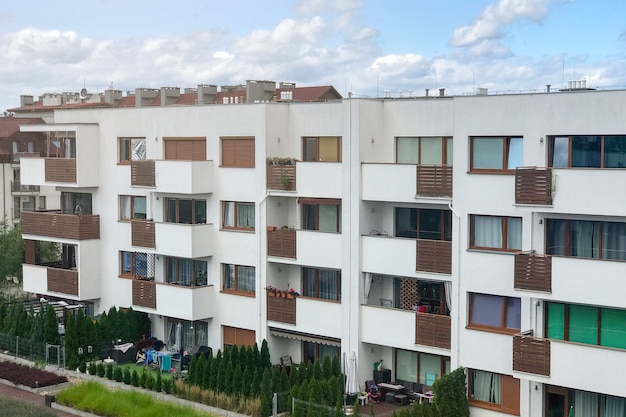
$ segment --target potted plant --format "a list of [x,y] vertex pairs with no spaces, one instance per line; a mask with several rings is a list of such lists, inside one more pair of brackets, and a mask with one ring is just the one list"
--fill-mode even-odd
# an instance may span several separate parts
[[299,294],[299,293],[292,288],[290,288],[290,289],[286,291],[286,294],[287,298],[294,299],[301,294]]
[[282,174],[281,172],[281,182],[285,190],[290,190],[291,188],[291,182],[292,184],[291,178],[289,175],[283,172]]
[[279,290],[275,289],[277,288],[270,286],[266,286],[268,287],[265,287],[267,294],[271,297],[276,297]]

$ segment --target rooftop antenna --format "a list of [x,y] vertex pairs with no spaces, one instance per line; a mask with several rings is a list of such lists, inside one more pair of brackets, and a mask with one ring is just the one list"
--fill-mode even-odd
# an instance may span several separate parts
[[84,78],[83,87],[80,92],[81,99],[86,97],[88,93],[86,87],[85,80],[85,76]]

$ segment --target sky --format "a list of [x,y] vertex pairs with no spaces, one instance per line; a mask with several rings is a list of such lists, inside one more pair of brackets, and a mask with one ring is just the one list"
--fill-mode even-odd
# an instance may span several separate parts
[[597,88],[626,88],[626,1],[618,0],[194,0],[17,0],[0,3],[0,111],[19,106],[19,95],[26,94],[38,97],[48,92],[79,92],[83,87],[94,94],[110,87],[126,92],[141,87],[195,87],[199,84],[232,85],[251,80],[294,81],[299,86],[332,85],[344,96],[366,97],[422,95],[444,87],[447,96],[473,94],[478,87],[488,88],[490,93],[541,91],[549,84],[555,89],[567,86],[568,81],[585,79],[588,85]]

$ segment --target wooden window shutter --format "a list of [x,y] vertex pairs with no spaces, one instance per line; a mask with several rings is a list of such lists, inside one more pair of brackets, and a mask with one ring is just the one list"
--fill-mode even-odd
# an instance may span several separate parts
[[221,165],[227,167],[231,167],[235,166],[235,140],[231,139],[221,139]]
[[206,160],[206,138],[202,137],[192,138],[164,138],[165,146],[165,160]]
[[520,414],[520,380],[507,375],[501,375],[501,401],[502,409],[513,414],[518,415]]
[[253,346],[256,341],[255,336],[255,331],[227,326],[223,326],[223,345]]
[[234,167],[253,168],[255,167],[255,139],[246,137],[238,137],[236,138],[221,138],[222,150],[222,166]]

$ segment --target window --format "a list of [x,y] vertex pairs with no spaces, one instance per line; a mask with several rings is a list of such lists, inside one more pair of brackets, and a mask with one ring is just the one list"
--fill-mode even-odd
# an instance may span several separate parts
[[523,165],[523,141],[522,137],[470,137],[470,172],[511,172]]
[[45,209],[46,209],[46,196],[39,196],[39,206],[38,208],[42,210]]
[[164,198],[165,208],[165,221],[169,223],[196,224],[206,223],[206,200],[183,199],[171,198]]
[[299,198],[298,203],[302,204],[302,230],[315,230],[320,231],[341,233],[341,200],[337,199],[323,199]]
[[566,304],[551,302],[546,302],[546,320],[547,338],[621,349],[626,349],[626,329],[624,325],[626,321],[626,310],[582,305]]
[[519,379],[508,376],[480,370],[468,369],[468,376],[469,399],[470,405],[505,412],[510,414],[519,415],[520,391]]
[[302,343],[303,363],[314,363],[318,361],[322,362],[325,355],[331,358],[335,357],[339,358],[341,352],[340,346],[304,341]]
[[341,299],[341,270],[324,269],[310,268],[302,267],[302,286],[303,296],[327,300],[340,301]]
[[469,326],[482,329],[516,333],[521,329],[521,298],[507,297],[485,294],[470,293],[470,307]]
[[179,326],[180,324],[180,346],[181,350],[189,350],[196,346],[204,346],[208,345],[208,324],[203,321],[194,321],[194,322],[169,318],[168,317],[166,323],[167,335],[167,339],[166,341],[168,346],[176,346],[176,339]]
[[303,161],[308,162],[342,162],[341,137],[303,137]]
[[122,251],[120,254],[120,276],[142,279],[154,280],[154,267],[155,263],[154,259],[155,255],[146,253],[136,252],[128,252]]
[[88,193],[61,192],[61,209],[64,214],[92,214],[92,195]]
[[120,220],[145,219],[147,218],[146,203],[146,197],[140,196],[130,196],[122,195],[119,196],[120,202]]
[[618,135],[608,136],[592,135],[584,136],[559,136],[549,137],[548,143],[549,147],[549,166],[556,168],[624,168],[626,165],[626,135]]
[[248,137],[220,137],[221,147],[221,167],[230,167],[255,168],[255,139]]
[[164,149],[164,160],[178,160],[191,161],[206,160],[206,137],[163,137]]
[[235,346],[248,346],[252,347],[256,342],[255,330],[251,330],[227,326],[222,326],[224,348]]
[[398,137],[396,140],[396,163],[406,163],[424,165],[445,165],[452,166],[452,159],[453,155],[452,146],[452,138],[446,137]]
[[254,294],[255,290],[255,267],[235,265],[231,264],[223,264],[223,290],[230,292],[237,292],[250,293]]
[[400,237],[452,241],[452,219],[450,210],[426,209],[395,207],[395,236]]
[[230,202],[222,202],[222,227],[226,229],[233,229],[254,230],[255,226],[255,207],[254,203]]
[[146,160],[146,143],[145,138],[119,138],[119,164],[128,164],[132,161],[141,160]]
[[481,215],[470,215],[470,244],[471,248],[480,248],[510,251],[517,251],[522,249],[522,219],[515,217],[483,216]]
[[433,381],[450,372],[450,359],[446,357],[423,353],[398,349],[395,350],[396,358],[396,380],[403,381],[410,383],[419,383],[432,386]]
[[166,283],[188,286],[207,286],[207,262],[203,261],[188,259],[170,257],[166,257]]
[[573,220],[547,219],[547,232],[546,253],[552,255],[613,260],[626,260],[626,223]]

